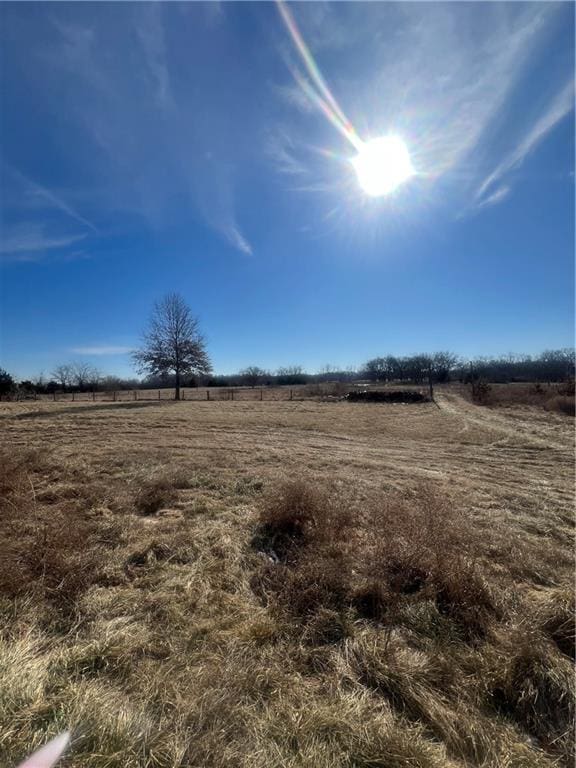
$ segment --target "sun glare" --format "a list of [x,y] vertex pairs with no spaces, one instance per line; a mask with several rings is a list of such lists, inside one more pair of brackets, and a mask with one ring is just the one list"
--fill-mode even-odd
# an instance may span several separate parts
[[401,138],[394,136],[382,136],[364,143],[356,156],[351,161],[355,169],[360,186],[367,195],[376,197],[390,194],[415,173],[407,147]]

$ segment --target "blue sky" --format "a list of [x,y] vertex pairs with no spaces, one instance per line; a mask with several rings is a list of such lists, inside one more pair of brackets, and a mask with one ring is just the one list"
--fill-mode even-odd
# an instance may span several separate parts
[[216,371],[230,372],[254,363],[269,368],[299,363],[307,368],[356,365],[375,355],[451,349],[463,355],[539,351],[573,344],[574,284],[574,6],[569,3],[300,3],[289,7],[333,95],[362,139],[391,134],[403,137],[417,174],[388,197],[371,198],[360,189],[350,161],[357,152],[299,87],[293,72],[310,79],[274,3],[4,3],[0,4],[1,110],[0,365],[22,378],[47,373],[58,363],[86,359],[105,373],[132,374],[128,351],[137,344],[153,302],[169,291],[180,291],[201,320]]

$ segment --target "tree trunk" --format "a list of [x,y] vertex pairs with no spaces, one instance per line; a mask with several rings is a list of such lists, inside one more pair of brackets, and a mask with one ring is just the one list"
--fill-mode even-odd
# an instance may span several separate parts
[[176,369],[175,386],[175,400],[179,401],[180,399],[180,371]]

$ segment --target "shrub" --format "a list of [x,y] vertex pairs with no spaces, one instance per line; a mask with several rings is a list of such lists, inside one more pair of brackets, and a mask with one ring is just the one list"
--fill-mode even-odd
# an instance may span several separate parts
[[573,396],[562,395],[558,395],[546,401],[545,406],[546,410],[562,413],[568,416],[576,416],[576,404]]
[[422,487],[411,500],[392,494],[381,500],[373,509],[367,522],[366,549],[358,559],[358,570],[363,576],[363,584],[353,600],[361,615],[381,620],[387,615],[390,622],[402,606],[414,601],[434,599],[440,613],[455,623],[462,637],[469,640],[483,636],[492,620],[501,615],[489,589],[477,570],[466,556],[466,551],[473,546],[473,534],[460,511],[428,487]]
[[412,499],[393,493],[363,505],[351,514],[349,502],[299,481],[282,485],[278,492],[268,494],[260,512],[260,524],[252,543],[268,554],[268,560],[253,578],[253,589],[267,605],[304,624],[321,611],[331,611],[343,616],[352,610],[361,618],[391,627],[400,620],[405,606],[418,601],[434,601],[439,613],[453,624],[456,634],[468,642],[483,638],[493,621],[501,618],[501,612],[484,580],[466,553],[474,539],[460,512],[428,488],[422,487]]
[[513,383],[489,385],[480,380],[472,383],[471,392],[472,400],[478,404],[492,406],[534,406],[571,416],[575,416],[575,397],[573,381],[569,381],[556,385],[544,385],[540,383],[530,384]]
[[487,404],[491,397],[492,388],[488,382],[482,379],[472,381],[471,386],[471,391],[472,399],[475,403],[482,404]]
[[252,541],[254,547],[284,562],[294,561],[304,547],[317,546],[333,541],[337,546],[349,521],[349,517],[344,507],[335,496],[302,480],[284,482],[264,495],[260,505],[258,527]]

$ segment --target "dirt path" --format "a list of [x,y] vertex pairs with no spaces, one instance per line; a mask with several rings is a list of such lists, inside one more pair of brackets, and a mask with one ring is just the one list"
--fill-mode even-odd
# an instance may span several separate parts
[[444,392],[437,395],[436,400],[441,410],[460,419],[466,427],[471,424],[478,427],[496,432],[515,441],[522,438],[530,442],[563,451],[572,449],[573,425],[567,418],[554,414],[545,414],[544,418],[535,408],[505,408],[499,409],[476,406],[455,393]]

